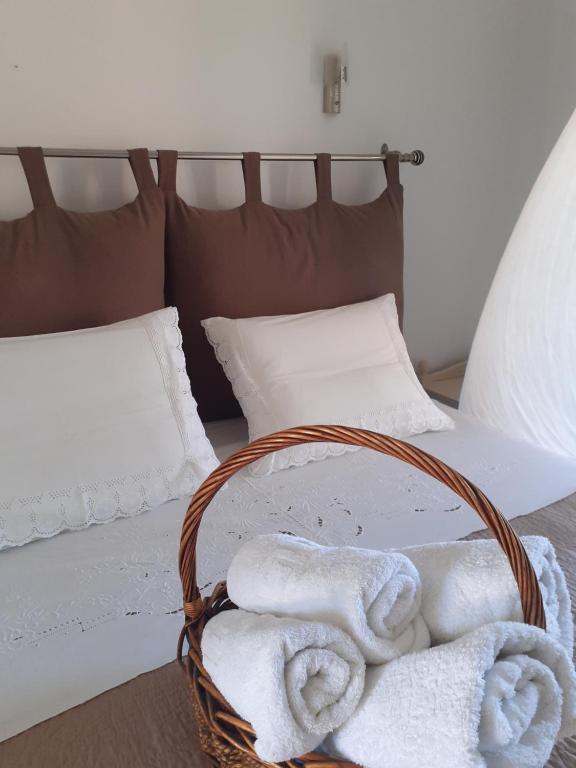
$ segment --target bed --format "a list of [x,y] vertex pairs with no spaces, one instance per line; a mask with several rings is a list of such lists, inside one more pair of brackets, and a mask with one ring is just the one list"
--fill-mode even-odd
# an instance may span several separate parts
[[[187,360],[183,360],[177,318],[171,323],[175,381],[170,391],[181,397],[190,393],[186,364],[200,412],[212,419],[238,412],[238,403],[198,323],[206,317],[244,318],[339,309],[394,293],[402,317],[402,198],[397,153],[383,155],[388,186],[377,200],[360,206],[344,206],[332,200],[329,155],[315,155],[318,202],[293,212],[273,208],[261,201],[258,155],[243,155],[247,203],[239,208],[216,213],[190,207],[176,195],[176,152],[159,152],[160,191],[156,186],[146,149],[129,152],[140,195],[124,212],[132,213],[132,230],[115,211],[84,216],[58,208],[51,192],[40,148],[20,152],[36,208],[19,222],[0,222],[0,254],[5,243],[7,276],[1,282],[12,296],[18,275],[24,298],[0,318],[0,337],[29,336],[100,326],[157,311],[165,293],[178,308]],[[114,768],[204,766],[196,739],[193,715],[184,678],[174,658],[184,615],[177,557],[181,525],[189,499],[179,498],[138,514],[3,550],[0,555],[0,678],[4,694],[0,700],[0,765],[15,768],[74,768],[80,765]],[[258,534],[282,531],[326,543],[385,548],[482,535],[477,515],[443,485],[386,456],[361,450],[260,477],[242,471],[218,495],[201,524],[199,546],[199,584],[206,593],[225,576],[228,564],[242,542]],[[438,406],[455,421],[455,428],[416,435],[408,440],[441,459],[479,486],[521,533],[543,533],[553,540],[574,592],[576,582],[576,463],[498,433],[446,406]],[[92,276],[76,274],[77,253],[94,239],[94,229],[110,238],[110,270],[104,290],[92,291]],[[243,417],[207,422],[206,433],[221,461],[247,443],[248,428]],[[135,254],[140,254],[140,238],[154,245],[154,269],[122,269],[128,234]],[[570,768],[576,759],[575,743],[559,744],[550,766]],[[224,281],[216,253],[227,263],[239,253],[237,277]],[[65,296],[54,308],[42,302],[54,277]],[[147,280],[153,274],[152,286],[140,284],[138,308],[124,306],[125,294],[135,295],[134,280]],[[46,250],[38,261],[46,270],[30,281],[26,266],[38,257],[36,242]],[[175,286],[195,286],[197,295],[176,295]],[[258,286],[249,303],[240,283]],[[110,304],[110,285],[118,289],[118,304]],[[60,272],[79,282],[61,286]],[[25,266],[14,271],[14,252]],[[196,238],[196,251],[189,251],[189,237]],[[61,270],[54,270],[55,258],[64,260]],[[269,273],[268,285],[257,282]],[[359,265],[358,252],[367,260]]]
[[[0,702],[0,762],[12,766],[76,766],[92,753],[95,765],[188,765],[197,748],[193,739],[193,719],[183,679],[174,663],[176,639],[182,624],[181,595],[176,556],[185,499],[132,518],[61,535],[4,552],[0,560],[0,602],[6,606],[0,625],[0,677],[11,694]],[[370,452],[359,451],[259,479],[242,472],[216,498],[202,525],[200,539],[200,584],[207,590],[225,575],[227,565],[241,541],[262,532],[287,531],[323,542],[388,547],[465,537],[479,529],[477,516],[443,486],[390,458]],[[544,533],[555,542],[574,589],[576,576],[570,542],[576,540],[576,466],[573,462],[507,438],[442,405],[457,423],[453,431],[423,434],[409,439],[462,472],[488,494],[521,533]],[[220,460],[247,442],[246,426],[242,418],[210,423],[207,431]],[[101,752],[100,728],[106,737],[108,756]]]

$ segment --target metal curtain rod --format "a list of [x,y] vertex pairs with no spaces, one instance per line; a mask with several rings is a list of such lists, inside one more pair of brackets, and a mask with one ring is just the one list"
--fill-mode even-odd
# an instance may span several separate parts
[[[390,154],[398,154],[400,162],[407,162],[417,166],[424,162],[424,153],[420,150],[414,150],[408,153],[392,152],[385,143],[380,154],[332,154],[332,161],[382,161]],[[128,150],[70,149],[72,148],[44,148],[43,152],[45,157],[74,158],[106,158],[115,159],[128,157]],[[184,160],[242,160],[242,153],[224,152],[206,152],[178,151],[178,158]],[[314,153],[302,154],[262,153],[261,159],[267,161],[313,161],[318,156]],[[0,147],[0,156],[9,156],[18,155],[18,149],[14,147]],[[149,151],[150,160],[158,157],[157,151]]]

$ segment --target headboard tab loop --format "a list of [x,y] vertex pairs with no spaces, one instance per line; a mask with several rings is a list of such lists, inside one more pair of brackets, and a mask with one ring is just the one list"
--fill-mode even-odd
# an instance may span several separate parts
[[383,162],[385,170],[388,186],[396,185],[400,185],[399,162],[399,153],[395,152],[390,152],[386,157]]
[[261,186],[260,153],[256,152],[245,152],[243,155],[242,164],[245,187],[245,199],[247,203],[254,202],[262,202]]
[[52,206],[56,206],[55,200],[52,190],[47,172],[42,147],[18,147],[18,153],[28,184],[34,208]]
[[144,148],[128,149],[129,160],[136,182],[139,192],[156,187],[156,183],[150,162],[148,149]]
[[178,152],[174,150],[158,150],[158,187],[164,191],[171,192],[176,192],[176,178],[177,170]]
[[318,153],[314,162],[317,193],[317,200],[332,200],[331,165],[331,155],[327,153]]

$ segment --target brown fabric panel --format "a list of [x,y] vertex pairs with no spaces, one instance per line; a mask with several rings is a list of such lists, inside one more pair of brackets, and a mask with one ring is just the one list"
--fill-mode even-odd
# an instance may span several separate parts
[[41,149],[21,149],[21,157],[35,205],[32,212],[20,219],[0,223],[0,337],[50,333],[108,324],[156,310],[164,306],[164,256],[165,210],[163,194],[156,186],[146,149],[134,152],[138,182],[145,187],[133,202],[116,210],[93,213],[79,213],[62,209],[54,203]]
[[[44,722],[0,744],[0,765],[12,768],[76,768],[83,766],[94,768],[207,768],[211,763],[201,753],[197,739],[190,694],[179,666],[175,662],[146,674]],[[576,608],[576,494],[548,507],[511,521],[514,528],[520,535],[544,535],[550,538],[556,549],[559,561],[566,575],[574,612]],[[576,736],[562,740],[555,747],[546,768],[574,768],[576,764]],[[484,530],[466,537],[470,539],[491,537],[491,532]]]
[[317,203],[302,209],[291,210],[276,208],[261,201],[259,158],[258,153],[245,153],[243,163],[247,202],[232,210],[212,211],[188,206],[173,190],[174,171],[166,166],[175,160],[166,154],[159,156],[159,175],[165,182],[167,209],[167,301],[176,305],[179,312],[189,375],[201,418],[211,420],[239,415],[240,408],[200,324],[201,319],[219,315],[234,318],[298,313],[360,302],[391,292],[396,295],[400,319],[403,311],[403,192],[398,180],[398,158],[386,160],[388,186],[379,198],[365,205],[346,206],[331,200],[328,156],[322,155],[316,163],[319,191]]

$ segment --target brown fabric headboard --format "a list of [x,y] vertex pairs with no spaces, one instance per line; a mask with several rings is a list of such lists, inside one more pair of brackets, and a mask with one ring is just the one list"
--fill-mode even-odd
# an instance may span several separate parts
[[0,337],[59,332],[112,323],[159,309],[164,306],[164,256],[165,210],[163,194],[157,187],[146,149],[130,150],[130,160],[140,192],[135,201],[116,210],[93,213],[78,213],[58,208],[51,189],[41,148],[21,148],[19,152],[35,208],[26,216],[14,221],[0,222]]
[[260,179],[260,156],[256,153],[245,153],[243,162],[246,202],[237,208],[223,211],[212,211],[188,206],[176,193],[177,152],[165,150],[159,152],[159,185],[167,197],[167,300],[178,308],[192,390],[198,402],[200,415],[206,420],[231,417],[241,412],[230,387],[199,322],[214,315],[235,318],[295,313],[333,307],[371,299],[389,292],[395,293],[400,318],[403,306],[403,191],[400,184],[398,158],[392,155],[384,162],[388,186],[379,198],[367,204],[351,206],[339,204],[332,199],[330,155],[320,154],[316,162],[317,202],[305,208],[294,210],[276,208],[262,202]]

